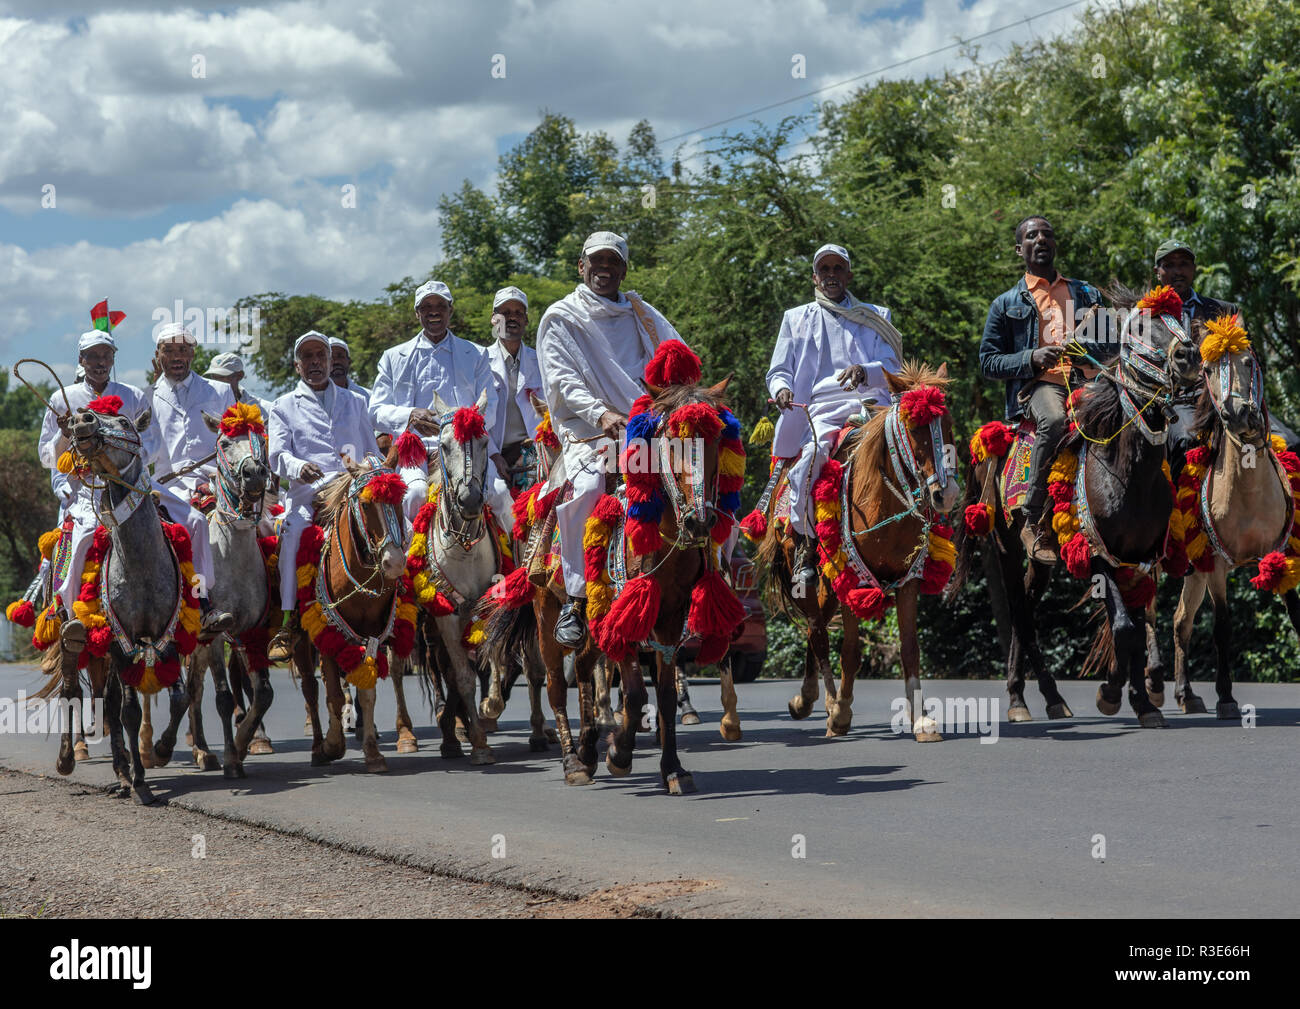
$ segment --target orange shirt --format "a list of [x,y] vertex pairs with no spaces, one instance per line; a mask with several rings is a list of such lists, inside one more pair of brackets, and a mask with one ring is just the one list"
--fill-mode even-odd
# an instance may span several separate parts
[[[1074,310],[1067,281],[1058,271],[1052,281],[1027,273],[1024,279],[1037,307],[1039,316],[1039,347],[1064,344],[1072,335],[1075,327]],[[1039,379],[1065,385],[1065,374],[1071,370],[1071,359],[1064,356],[1058,366],[1038,375]],[[1085,376],[1093,370],[1086,369]]]

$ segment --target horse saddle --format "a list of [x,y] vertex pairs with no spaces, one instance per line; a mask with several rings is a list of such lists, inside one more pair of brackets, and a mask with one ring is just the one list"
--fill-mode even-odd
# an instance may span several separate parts
[[999,480],[999,486],[1006,521],[1010,524],[1014,513],[1023,507],[1029,495],[1032,475],[1030,468],[1032,448],[1035,440],[1036,424],[1032,417],[1023,417],[1012,425],[1016,436],[1004,460]]

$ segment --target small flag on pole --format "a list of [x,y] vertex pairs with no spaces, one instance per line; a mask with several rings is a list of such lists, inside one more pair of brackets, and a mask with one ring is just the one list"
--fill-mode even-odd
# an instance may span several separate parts
[[110,333],[125,317],[125,313],[120,311],[109,311],[107,298],[94,306],[91,310],[92,325],[95,329]]

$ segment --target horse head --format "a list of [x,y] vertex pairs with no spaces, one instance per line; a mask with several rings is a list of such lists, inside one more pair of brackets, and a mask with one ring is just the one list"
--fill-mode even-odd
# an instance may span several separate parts
[[450,513],[467,522],[478,520],[483,513],[488,457],[488,437],[485,419],[486,389],[472,407],[451,408],[435,392],[434,411],[439,416],[439,463],[441,471],[442,497]]
[[1201,339],[1199,345],[1205,388],[1204,395],[1230,435],[1242,442],[1258,447],[1263,446],[1269,434],[1264,398],[1263,377],[1259,363],[1238,315],[1224,315],[1198,328]]
[[218,477],[216,488],[218,507],[223,511],[256,520],[260,517],[269,475],[267,460],[267,437],[260,408],[256,405],[240,403],[227,409],[220,420],[204,410],[203,417],[206,426],[218,436],[216,444]]
[[115,396],[104,396],[91,401],[86,407],[74,411],[68,427],[75,452],[82,457],[94,472],[131,482],[139,478],[143,465],[141,434],[150,423],[151,411],[146,408],[134,422],[118,413],[122,405],[120,398]]
[[696,383],[663,386],[648,385],[652,398],[648,413],[634,414],[628,423],[628,448],[622,461],[625,472],[657,472],[678,531],[678,541],[682,544],[706,543],[718,517],[720,443],[724,432],[724,395],[731,375],[709,388]]
[[956,451],[954,446],[951,417],[945,405],[945,391],[950,380],[945,362],[936,369],[910,361],[897,375],[885,371],[885,378],[896,404],[884,420],[886,436],[907,444],[896,444],[898,460],[910,473],[904,490],[920,496],[927,507],[941,514],[947,514],[956,504],[961,493],[956,474]]
[[328,507],[335,523],[349,521],[358,559],[363,563],[377,570],[386,585],[395,585],[405,572],[407,539],[402,504],[406,491],[406,484],[394,470],[373,459],[362,465],[344,456],[347,476],[340,481],[340,493],[332,493],[326,488]]
[[1196,343],[1182,326],[1182,301],[1170,287],[1156,287],[1140,297],[1117,286],[1115,300],[1120,307],[1128,309],[1121,340],[1121,361],[1128,370],[1137,373],[1143,384],[1168,393],[1191,388],[1199,383],[1201,362]]

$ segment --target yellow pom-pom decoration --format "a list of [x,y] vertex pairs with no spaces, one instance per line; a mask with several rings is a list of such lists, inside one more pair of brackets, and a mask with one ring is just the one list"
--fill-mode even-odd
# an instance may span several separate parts
[[771,420],[766,417],[762,417],[755,423],[747,443],[753,445],[764,445],[770,443],[774,437],[775,427]]

